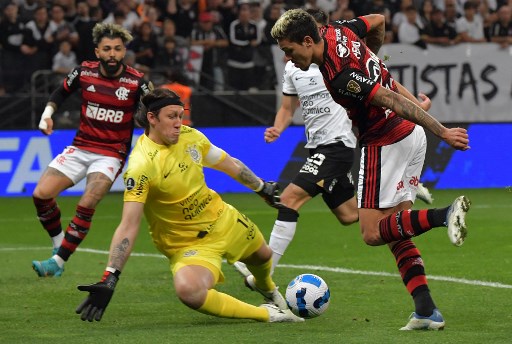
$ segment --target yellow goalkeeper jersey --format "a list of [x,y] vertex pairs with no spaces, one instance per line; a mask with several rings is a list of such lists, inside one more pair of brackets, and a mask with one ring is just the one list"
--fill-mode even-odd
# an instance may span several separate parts
[[[207,164],[204,159],[207,155],[212,145],[206,136],[197,130],[183,125],[177,144],[167,146],[156,144],[144,134],[138,140],[130,155],[127,170],[124,176],[125,188],[124,201],[144,203],[144,213],[149,225],[150,233],[155,244],[162,252],[169,250],[186,246],[210,232],[224,209],[224,203],[219,195],[206,185],[203,169]],[[222,151],[219,162],[226,158],[226,153]]]

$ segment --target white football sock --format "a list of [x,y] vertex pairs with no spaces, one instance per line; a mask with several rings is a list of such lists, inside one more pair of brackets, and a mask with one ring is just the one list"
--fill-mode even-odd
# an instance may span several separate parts
[[64,237],[64,233],[62,230],[57,236],[51,237],[51,239],[53,244],[53,248],[57,248],[60,247],[62,241]]
[[61,269],[63,267],[65,262],[61,257],[56,254],[52,257],[56,262],[57,264]]
[[297,222],[288,222],[276,220],[272,231],[270,236],[269,245],[273,252],[272,259],[272,263],[271,274],[273,274],[274,270],[285,251],[291,242],[294,236],[296,230]]

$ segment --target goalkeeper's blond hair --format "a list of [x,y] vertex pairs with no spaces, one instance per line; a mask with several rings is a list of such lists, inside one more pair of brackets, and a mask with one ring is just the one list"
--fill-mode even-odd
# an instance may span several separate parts
[[93,42],[97,46],[101,40],[105,37],[112,39],[117,38],[121,39],[125,45],[133,40],[133,37],[129,31],[121,26],[116,24],[110,23],[97,23],[94,27],[92,32]]

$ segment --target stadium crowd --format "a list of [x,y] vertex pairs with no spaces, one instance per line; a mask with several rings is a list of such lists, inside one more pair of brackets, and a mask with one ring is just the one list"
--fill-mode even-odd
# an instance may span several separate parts
[[0,21],[0,96],[26,89],[35,70],[52,70],[57,73],[68,73],[76,64],[95,58],[91,31],[96,22],[116,22],[131,31],[135,38],[128,47],[127,63],[146,73],[149,78],[153,75],[166,75],[171,70],[183,70],[194,52],[189,47],[196,45],[204,46],[199,85],[209,90],[228,90],[275,89],[276,77],[273,68],[271,46],[276,43],[270,35],[271,28],[284,11],[293,8],[319,8],[330,15],[330,20],[343,20],[370,13],[380,13],[386,16],[386,44],[394,42],[412,44],[428,50],[428,44],[449,46],[465,42],[494,42],[505,49],[512,44],[512,0],[268,0],[0,0],[2,15]]

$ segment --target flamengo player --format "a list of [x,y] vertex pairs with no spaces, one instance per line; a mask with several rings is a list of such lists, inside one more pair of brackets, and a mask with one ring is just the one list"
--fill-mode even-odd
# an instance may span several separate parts
[[[42,115],[39,127],[45,135],[50,135],[53,130],[52,113],[74,92],[80,90],[82,99],[80,122],[77,133],[71,145],[66,147],[62,153],[55,157],[41,177],[33,193],[33,198],[39,220],[52,239],[53,245],[52,257],[44,261],[32,261],[33,268],[40,277],[53,276],[60,276],[64,270],[63,266],[87,235],[96,206],[110,189],[114,181],[122,169],[130,149],[134,124],[133,114],[137,110],[140,97],[150,91],[151,85],[144,81],[143,74],[126,65],[122,62],[126,52],[126,44],[132,40],[131,33],[116,24],[97,24],[93,30],[93,40],[96,45],[95,52],[99,61],[85,61],[69,73],[59,88],[53,92]],[[55,199],[61,192],[76,184],[86,177],[86,188],[77,206],[75,214],[64,235],[61,225],[61,213]]]
[[[411,210],[426,151],[426,139],[423,126],[456,149],[467,150],[469,141],[466,130],[459,128],[446,128],[421,108],[416,100],[405,88],[394,81],[383,62],[373,53],[379,50],[383,40],[384,28],[384,16],[374,15],[378,20],[372,25],[363,17],[318,29],[313,17],[303,10],[289,10],[278,19],[271,32],[279,46],[298,68],[306,71],[313,62],[319,66],[326,85],[334,100],[346,108],[351,119],[358,125],[361,150],[361,156],[358,186],[358,202],[360,226],[364,241],[369,245],[375,246],[387,244],[391,250],[404,283],[414,300],[415,310],[406,326],[401,330],[444,329],[445,323],[430,294],[421,255],[411,239],[435,227],[447,226],[450,240],[456,246],[462,245],[466,236],[465,216],[470,204],[466,197],[460,196],[448,207],[440,209]],[[370,31],[365,44],[361,39]]]

